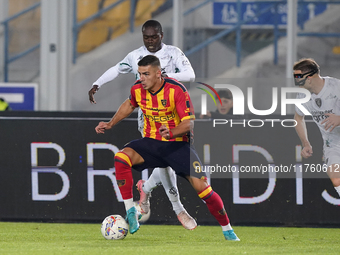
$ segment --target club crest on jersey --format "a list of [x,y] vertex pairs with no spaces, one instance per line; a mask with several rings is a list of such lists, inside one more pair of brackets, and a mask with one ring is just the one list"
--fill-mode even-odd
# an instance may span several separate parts
[[167,102],[167,100],[166,99],[162,99],[161,102],[164,108],[166,106]]
[[126,180],[124,179],[122,180],[117,180],[118,187],[121,187],[125,185],[126,184]]
[[322,104],[321,98],[316,98],[315,101],[316,105],[320,108]]

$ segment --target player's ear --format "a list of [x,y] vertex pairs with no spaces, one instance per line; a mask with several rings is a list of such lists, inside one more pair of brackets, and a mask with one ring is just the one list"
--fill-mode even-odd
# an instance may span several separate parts
[[309,82],[309,85],[312,81],[312,77],[310,76],[307,78]]
[[160,78],[162,75],[161,70],[158,70],[157,73],[157,78]]

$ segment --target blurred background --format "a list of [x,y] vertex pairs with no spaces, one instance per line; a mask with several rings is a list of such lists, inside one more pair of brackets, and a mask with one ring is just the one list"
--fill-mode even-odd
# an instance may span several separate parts
[[[270,87],[287,86],[292,63],[302,57],[313,57],[321,67],[321,75],[339,77],[340,51],[340,1],[256,1],[226,0],[220,1],[202,0],[64,0],[0,0],[0,82],[0,95],[15,109],[21,110],[20,102],[34,98],[34,102],[25,102],[24,110],[29,110],[48,111],[115,111],[129,94],[129,89],[134,81],[134,74],[122,75],[104,86],[96,95],[97,105],[89,104],[87,93],[93,83],[102,73],[122,59],[131,51],[143,45],[140,26],[148,19],[156,19],[162,24],[164,33],[163,43],[179,46],[188,57],[196,73],[196,81],[203,81],[213,86],[217,83],[235,84],[241,88],[250,87],[258,88],[259,97],[271,92]],[[199,108],[201,91],[195,89],[195,84],[188,85],[195,108]],[[22,87],[33,87],[31,93],[26,89],[21,96],[16,95],[18,84]]]

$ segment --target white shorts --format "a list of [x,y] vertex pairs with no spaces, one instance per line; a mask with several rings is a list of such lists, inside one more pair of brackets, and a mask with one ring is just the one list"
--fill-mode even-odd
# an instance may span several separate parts
[[327,169],[330,165],[337,164],[339,165],[336,167],[340,167],[340,150],[337,148],[328,148],[324,150],[324,162],[327,166]]

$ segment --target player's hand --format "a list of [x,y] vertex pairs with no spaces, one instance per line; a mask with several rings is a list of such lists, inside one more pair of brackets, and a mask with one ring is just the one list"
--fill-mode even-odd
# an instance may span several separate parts
[[308,145],[304,147],[303,148],[301,152],[301,156],[304,158],[310,158],[308,157],[312,156],[313,152],[312,147],[311,145]]
[[108,124],[107,122],[100,122],[95,129],[97,134],[103,134],[106,132],[104,131],[111,128]]
[[98,91],[98,85],[94,85],[90,90],[88,93],[89,97],[89,101],[94,104],[96,104],[96,102],[94,98],[94,94]]
[[340,125],[340,116],[334,114],[328,113],[324,114],[327,116],[329,116],[321,122],[321,124],[325,124],[325,130],[331,132],[335,127]]
[[168,129],[166,125],[162,125],[159,129],[159,132],[162,137],[168,140],[171,138],[170,130]]

